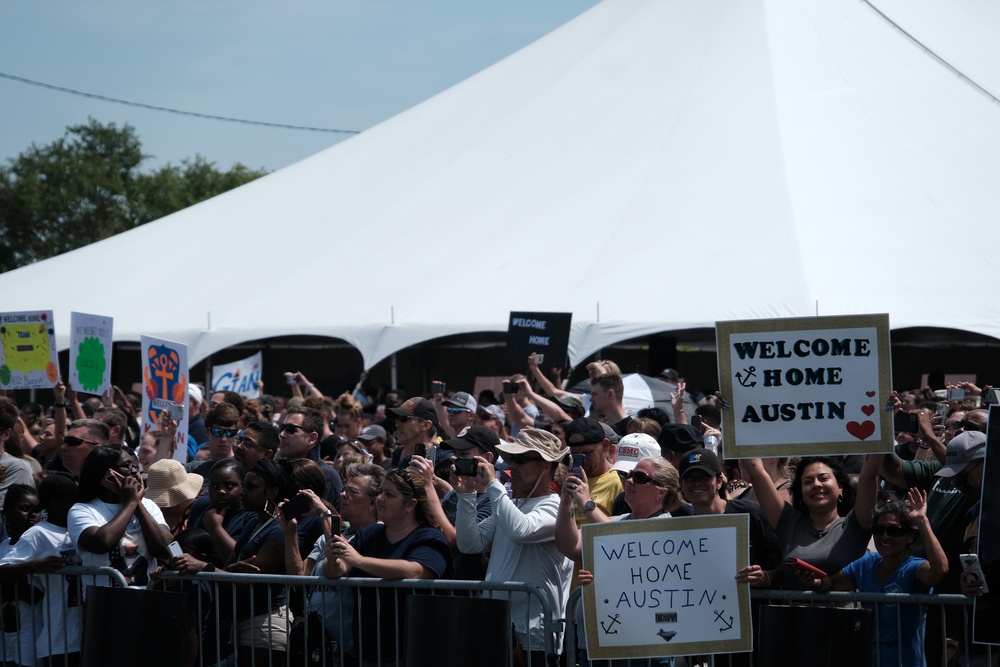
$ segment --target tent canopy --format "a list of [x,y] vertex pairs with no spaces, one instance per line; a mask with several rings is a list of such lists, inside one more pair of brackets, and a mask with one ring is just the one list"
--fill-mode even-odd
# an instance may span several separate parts
[[999,304],[988,294],[1000,275],[991,251],[1000,239],[1000,226],[988,222],[1000,206],[1000,106],[987,91],[1000,91],[999,9],[969,0],[941,4],[923,0],[606,0],[573,21],[481,73],[354,138],[231,192],[105,241],[0,276],[3,310],[54,309],[60,346],[67,346],[70,310],[112,315],[117,341],[150,334],[188,343],[191,363],[239,342],[292,333],[340,337],[360,350],[366,368],[408,346],[446,335],[505,330],[511,310],[573,312],[570,357],[573,363],[612,343],[656,332],[714,326],[716,320],[888,312],[892,327],[949,327],[1000,338]]

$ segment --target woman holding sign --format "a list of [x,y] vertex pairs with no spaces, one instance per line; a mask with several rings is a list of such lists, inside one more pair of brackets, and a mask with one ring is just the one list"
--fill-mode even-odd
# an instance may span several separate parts
[[836,460],[824,457],[807,457],[799,460],[792,486],[792,503],[785,502],[759,459],[750,459],[746,463],[760,505],[768,522],[777,533],[785,563],[785,587],[790,588],[807,588],[794,573],[791,563],[804,562],[826,573],[837,572],[864,553],[871,536],[872,514],[877,497],[877,477],[883,454],[868,455],[859,477],[856,502],[851,509],[849,479]]

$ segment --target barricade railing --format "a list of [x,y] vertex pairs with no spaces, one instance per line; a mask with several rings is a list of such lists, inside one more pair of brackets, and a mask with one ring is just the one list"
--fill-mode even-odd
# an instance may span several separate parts
[[[357,664],[384,667],[403,663],[407,654],[412,664],[414,647],[406,645],[405,637],[423,636],[420,649],[428,655],[446,654],[462,641],[489,653],[511,644],[512,624],[516,626],[525,656],[534,656],[534,667],[543,667],[539,655],[554,656],[561,650],[564,619],[555,615],[548,592],[531,583],[442,580],[387,580],[367,578],[330,579],[310,576],[243,574],[216,572],[187,576],[165,571],[160,577],[166,587],[200,591],[188,610],[210,627],[236,626],[236,646],[246,643],[263,649],[268,636],[285,632],[288,636],[283,660],[273,642],[268,650],[235,652],[231,659],[221,632],[203,642],[197,664],[204,667],[232,660],[235,665],[311,664],[334,667]],[[496,608],[481,609],[475,600],[507,601],[511,609],[502,616],[505,627],[475,627],[499,619]],[[462,613],[462,618],[403,618],[402,607],[447,614]],[[256,614],[257,623],[248,623],[248,611],[283,609],[281,614]],[[513,652],[507,652],[504,665],[515,665]],[[358,624],[361,641],[355,642],[354,624]],[[488,660],[476,659],[476,664],[490,664]]]
[[[925,655],[928,667],[957,665],[970,666],[997,666],[1000,652],[996,647],[971,643],[973,600],[961,595],[911,594],[885,594],[854,592],[833,592],[821,594],[807,591],[751,589],[752,610],[757,611],[770,606],[835,607],[839,608],[873,606],[876,610],[871,619],[871,637],[873,642],[883,635],[885,620],[877,610],[890,608],[889,620],[895,619],[896,629],[906,625],[905,608],[917,608],[920,618],[926,616],[926,624],[919,629],[921,646],[935,647],[935,656]],[[574,613],[582,594],[582,589],[578,588],[571,593],[567,604],[566,661],[567,666],[590,664],[581,650],[583,639],[577,624],[581,616]],[[881,651],[873,651],[871,642],[861,648],[866,661],[870,655],[872,667],[910,667],[904,660],[904,633],[895,631],[895,661],[883,660]],[[718,654],[713,658],[715,667],[734,665],[768,667],[759,658],[762,647],[755,636],[754,651],[740,654]],[[593,665],[618,665],[659,667],[663,665],[685,664],[689,667],[704,663],[690,657],[682,662],[668,658],[626,659],[607,661],[593,661]],[[826,665],[825,657],[815,650],[801,656],[803,665]],[[961,628],[948,627],[946,620],[958,619]],[[768,638],[764,641],[789,641],[788,635],[778,638]],[[756,629],[761,618],[754,616],[753,623]],[[844,637],[830,637],[833,642],[843,641]]]
[[26,575],[0,585],[0,625],[3,639],[0,643],[0,662],[28,666],[39,664],[45,658],[59,658],[79,652],[82,624],[82,611],[86,588],[92,585],[106,585],[112,581],[118,586],[127,587],[126,580],[120,572],[110,567],[66,566],[56,574],[36,574]]

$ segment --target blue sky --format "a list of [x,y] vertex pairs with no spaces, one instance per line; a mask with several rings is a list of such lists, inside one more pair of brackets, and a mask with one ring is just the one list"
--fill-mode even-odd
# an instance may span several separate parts
[[[110,97],[208,114],[288,124],[354,130],[366,129],[426,99],[511,54],[593,6],[598,0],[293,0],[282,2],[215,0],[156,2],[147,0],[25,1],[0,2],[0,72]],[[66,127],[88,119],[134,125],[149,158],[145,170],[200,154],[225,170],[238,161],[252,168],[278,169],[339,142],[345,135],[273,129],[185,117],[83,98],[0,78],[0,161],[15,157],[33,143],[44,145],[63,135]]]

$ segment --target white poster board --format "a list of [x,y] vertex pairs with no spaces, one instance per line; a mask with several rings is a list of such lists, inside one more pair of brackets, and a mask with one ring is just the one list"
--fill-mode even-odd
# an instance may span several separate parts
[[142,426],[143,433],[159,429],[160,414],[165,412],[169,415],[172,409],[179,417],[175,437],[173,458],[182,462],[187,461],[187,440],[189,413],[188,404],[188,361],[186,344],[147,336],[141,336],[142,372],[143,385]]
[[54,387],[60,378],[52,311],[23,311],[19,312],[0,313],[0,389],[26,389]]
[[884,409],[891,394],[891,370],[888,315],[866,315],[720,322],[716,323],[721,392],[731,403],[731,409],[723,411],[724,453],[726,458],[805,456],[813,454],[857,454],[893,451],[892,413]]
[[250,357],[235,362],[213,366],[212,371],[212,392],[227,391],[232,391],[246,398],[254,399],[260,397],[260,390],[257,383],[261,379],[262,369],[262,353],[258,352]]
[[749,586],[735,583],[736,572],[749,564],[749,516],[744,514],[720,515],[610,522],[582,525],[584,568],[594,572],[594,583],[583,587],[584,613],[588,652],[590,659],[631,658],[752,651]]
[[110,386],[112,354],[113,317],[71,312],[71,340],[69,354],[69,384],[74,391],[104,396]]

